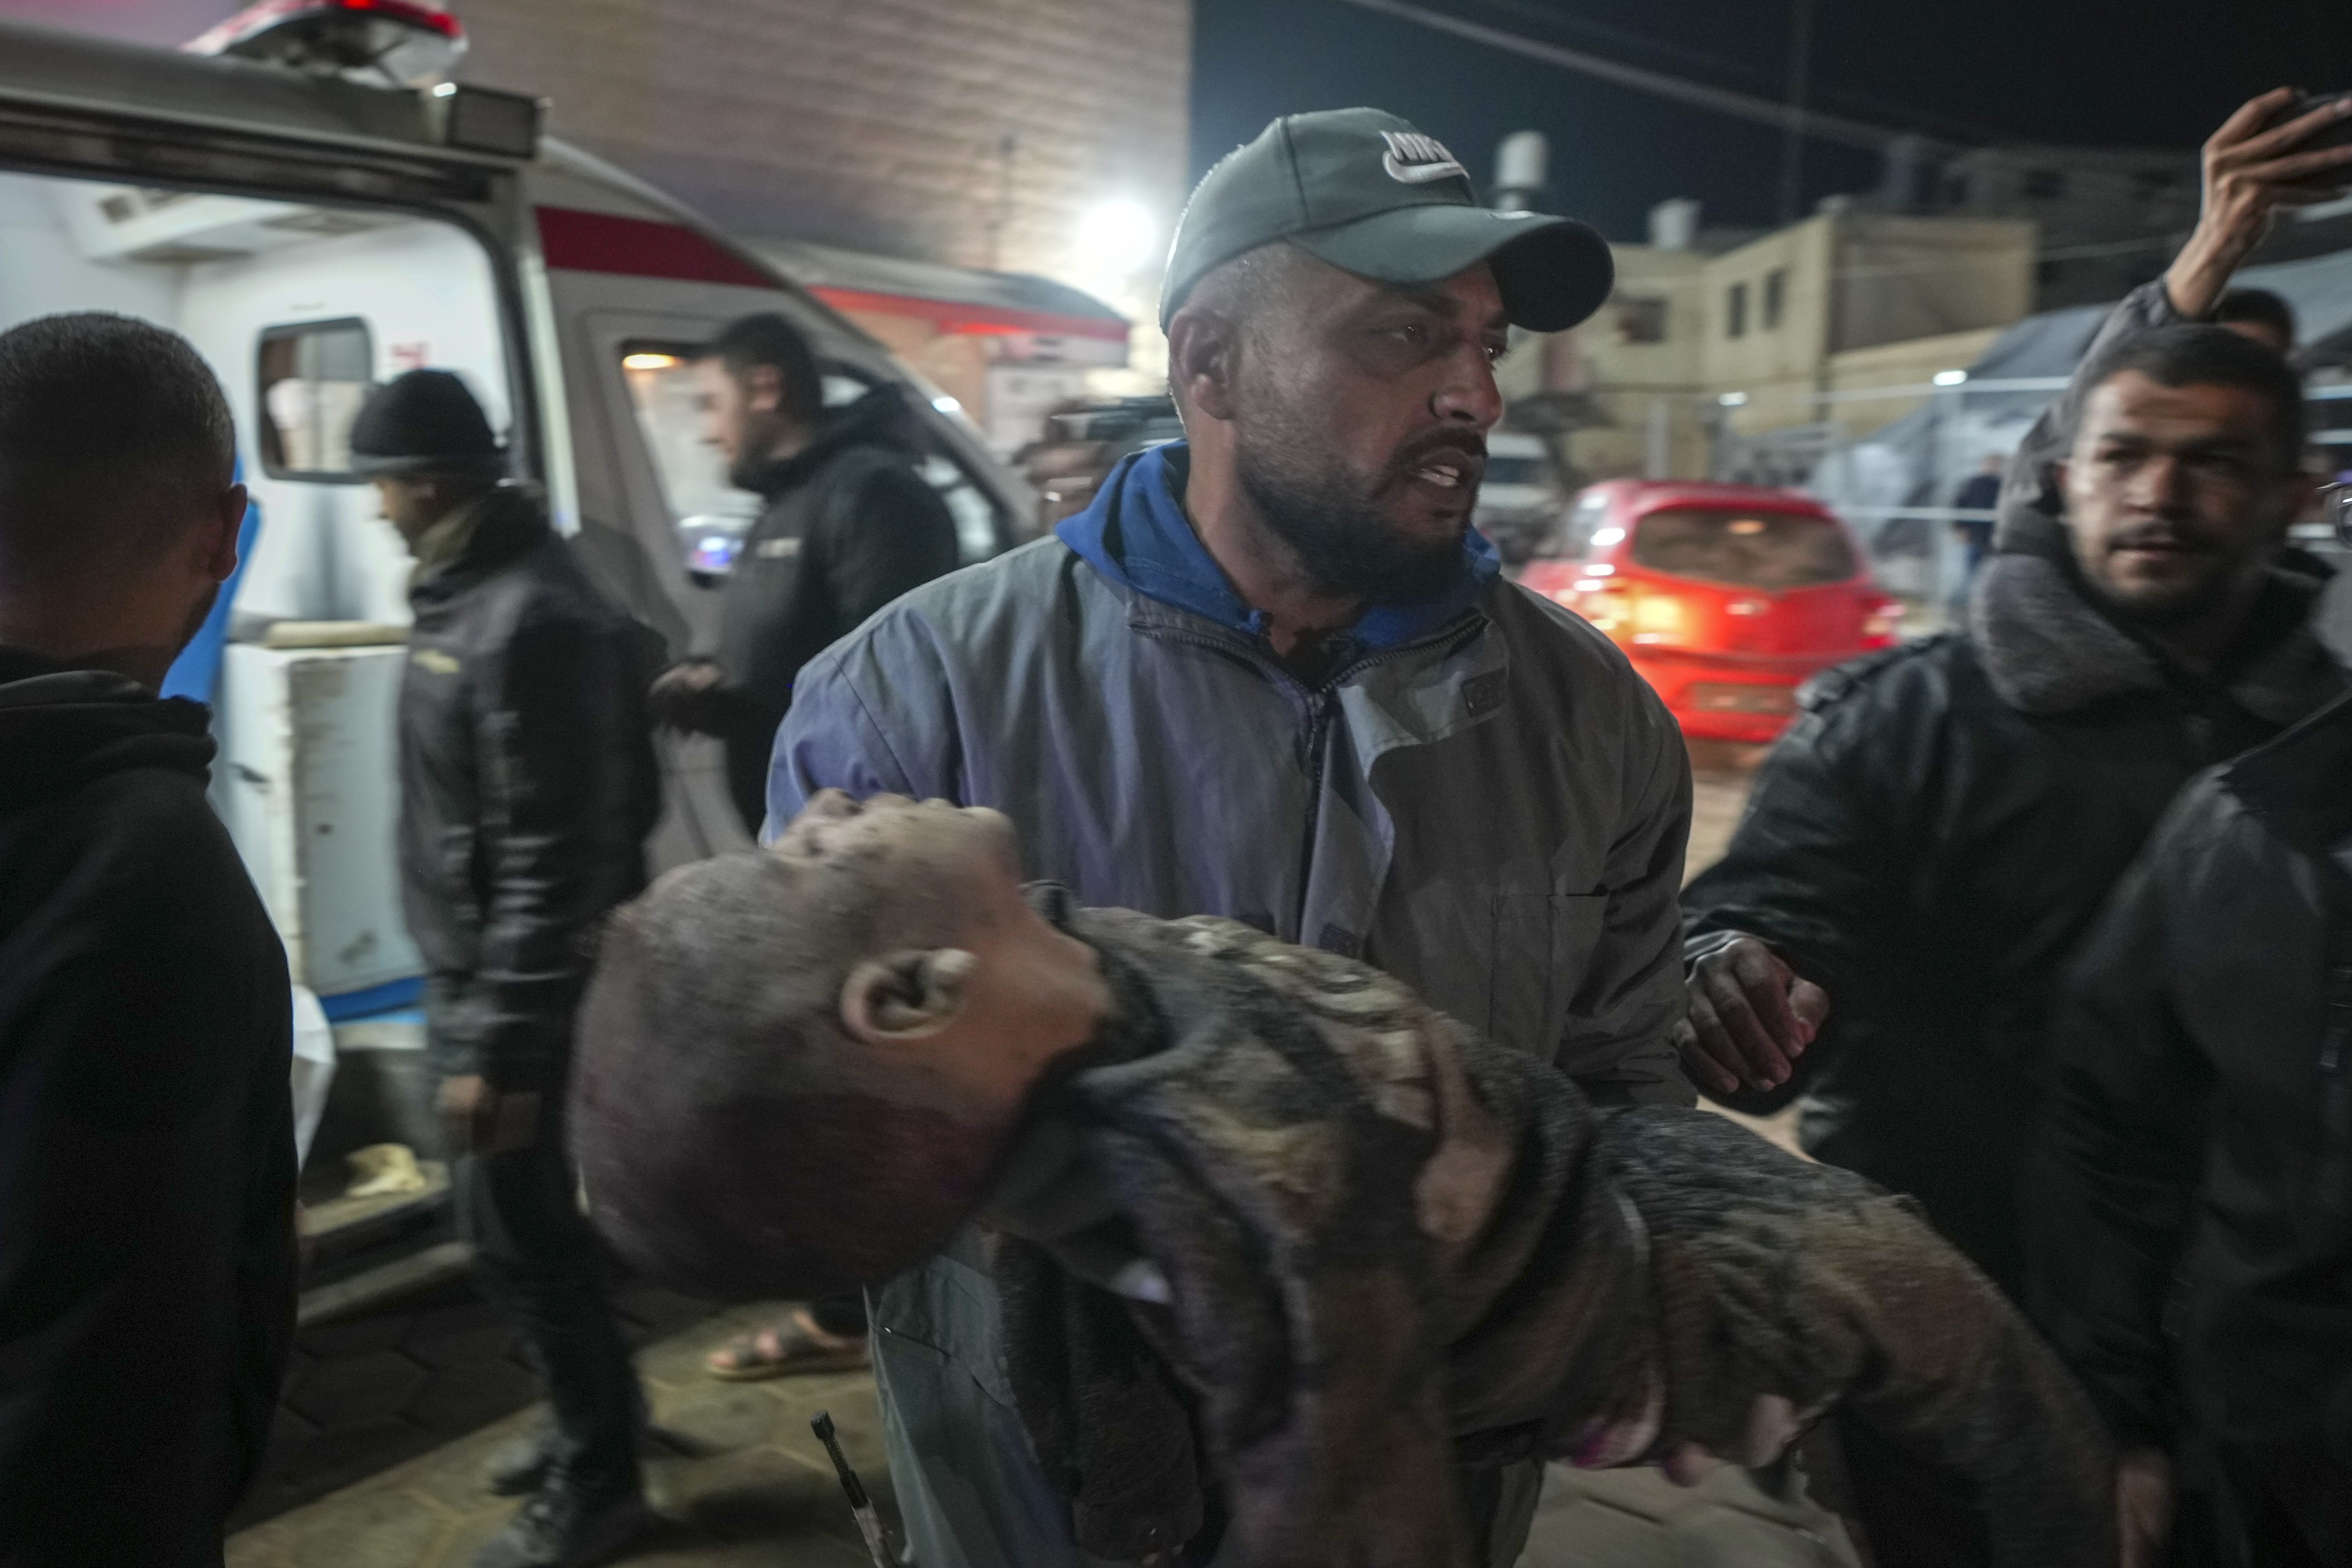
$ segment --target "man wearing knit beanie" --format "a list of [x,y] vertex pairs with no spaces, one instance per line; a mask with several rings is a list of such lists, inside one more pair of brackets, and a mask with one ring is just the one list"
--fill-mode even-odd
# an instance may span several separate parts
[[454,374],[419,369],[375,390],[352,426],[353,468],[377,485],[384,512],[417,559],[410,591],[415,620],[400,707],[402,808],[399,835],[405,919],[427,965],[427,1042],[453,1152],[459,1230],[474,1247],[480,1285],[509,1320],[547,1379],[554,1416],[545,1435],[491,1477],[494,1489],[534,1494],[509,1526],[478,1552],[475,1568],[551,1568],[599,1560],[648,1524],[635,1453],[644,1403],[608,1306],[599,1249],[578,1212],[561,1117],[574,1011],[586,978],[586,939],[604,913],[644,885],[642,845],[658,808],[657,776],[639,700],[646,680],[631,622],[596,593],[552,528],[536,491],[503,479],[509,466],[479,404]]

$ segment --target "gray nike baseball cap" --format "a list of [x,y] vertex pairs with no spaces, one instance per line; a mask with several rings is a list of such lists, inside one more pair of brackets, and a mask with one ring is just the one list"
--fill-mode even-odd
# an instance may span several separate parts
[[1510,321],[1531,331],[1552,331],[1573,326],[1599,310],[1613,285],[1613,260],[1606,242],[1591,228],[1570,218],[1481,206],[1466,170],[1442,144],[1392,114],[1359,108],[1287,115],[1218,163],[1196,187],[1179,223],[1163,283],[1160,320],[1163,330],[1203,275],[1269,242],[1287,241],[1342,270],[1379,281],[1416,286],[1449,279],[1485,260],[1492,266]]

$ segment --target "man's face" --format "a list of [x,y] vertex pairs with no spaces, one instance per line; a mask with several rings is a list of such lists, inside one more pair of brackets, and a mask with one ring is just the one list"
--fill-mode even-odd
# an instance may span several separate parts
[[434,520],[430,513],[431,489],[404,478],[377,475],[371,480],[379,496],[381,516],[393,526],[412,547]]
[[2126,371],[2099,385],[2088,400],[2074,447],[2063,473],[2073,552],[2087,581],[2118,613],[2158,626],[2190,621],[2223,605],[2282,537],[2310,489],[2269,434],[2270,410],[2261,395],[2247,388],[2210,385],[2164,386],[2137,371]]
[[1267,522],[1292,548],[1318,585],[1381,602],[1408,603],[1431,597],[1450,584],[1486,465],[1486,436],[1503,410],[1492,367],[1507,343],[1508,324],[1493,275],[1485,263],[1442,283],[1411,288],[1378,283],[1314,261],[1315,284],[1297,290],[1287,318],[1265,321],[1238,362],[1231,392],[1236,477]]
[[693,363],[698,409],[702,418],[702,438],[726,459],[730,482],[744,488],[748,477],[764,465],[785,434],[786,425],[782,410],[781,378],[773,367],[751,365],[740,377],[715,356]]

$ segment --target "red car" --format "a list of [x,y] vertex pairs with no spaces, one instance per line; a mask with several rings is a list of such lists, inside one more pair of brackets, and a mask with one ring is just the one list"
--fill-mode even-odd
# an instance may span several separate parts
[[1579,613],[1622,647],[1691,737],[1751,742],[1773,740],[1795,713],[1795,689],[1810,675],[1868,649],[1894,645],[1903,606],[1876,587],[1853,537],[1822,503],[1799,492],[1700,482],[1615,480],[1589,487],[1522,575],[1523,584]]

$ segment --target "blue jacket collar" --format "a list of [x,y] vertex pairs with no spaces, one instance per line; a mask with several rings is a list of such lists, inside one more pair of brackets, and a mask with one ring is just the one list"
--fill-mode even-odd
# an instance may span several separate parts
[[[1179,441],[1137,453],[1122,460],[1104,480],[1089,508],[1057,525],[1055,535],[1111,582],[1245,635],[1263,638],[1267,617],[1241,600],[1198,538],[1182,510],[1181,497],[1189,468],[1189,448]],[[1467,531],[1456,577],[1443,594],[1421,604],[1371,605],[1350,630],[1350,638],[1364,652],[1400,646],[1428,636],[1459,616],[1499,574],[1500,561],[1492,545],[1475,530]]]

